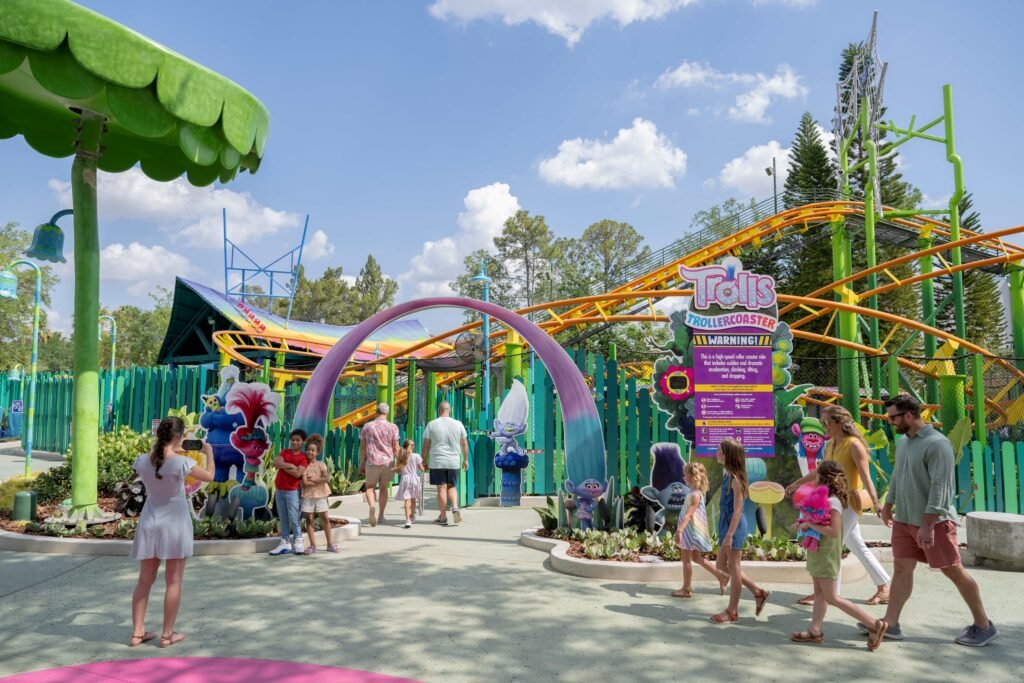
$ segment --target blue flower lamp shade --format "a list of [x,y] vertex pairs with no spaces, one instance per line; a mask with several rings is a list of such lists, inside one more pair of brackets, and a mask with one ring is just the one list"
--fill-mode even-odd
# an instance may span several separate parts
[[27,256],[40,261],[58,262],[62,263],[66,262],[63,252],[64,244],[64,231],[53,223],[46,223],[38,226],[35,230],[30,248],[25,252]]
[[17,298],[17,293],[18,279],[11,271],[5,270],[0,272],[0,298],[8,298],[13,299]]

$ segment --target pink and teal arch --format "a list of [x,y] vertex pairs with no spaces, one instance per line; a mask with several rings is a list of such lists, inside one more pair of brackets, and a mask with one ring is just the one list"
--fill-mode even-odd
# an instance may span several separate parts
[[602,426],[592,394],[582,375],[564,349],[551,337],[524,317],[497,305],[466,297],[433,297],[402,303],[372,316],[355,327],[325,355],[310,378],[301,396],[293,425],[310,433],[321,432],[326,422],[329,402],[338,377],[361,343],[380,327],[411,313],[435,307],[455,307],[473,310],[493,317],[515,331],[525,340],[544,363],[551,377],[562,409],[566,454],[566,477],[577,483],[591,478],[603,483],[606,476],[605,451]]

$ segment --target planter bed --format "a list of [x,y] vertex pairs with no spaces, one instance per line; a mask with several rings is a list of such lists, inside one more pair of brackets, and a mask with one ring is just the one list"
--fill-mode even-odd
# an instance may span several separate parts
[[[537,529],[528,529],[521,532],[520,541],[523,545],[536,549],[549,551],[552,569],[570,575],[587,578],[625,580],[640,582],[680,582],[682,575],[681,563],[677,561],[667,561],[655,556],[642,556],[639,561],[592,560],[581,556],[580,550],[573,550],[570,542],[540,535]],[[803,561],[743,561],[743,572],[756,582],[810,584],[811,580]],[[865,570],[854,556],[847,555],[842,561],[843,583],[859,581],[866,576]],[[716,582],[715,578],[699,566],[694,566],[694,581]]]

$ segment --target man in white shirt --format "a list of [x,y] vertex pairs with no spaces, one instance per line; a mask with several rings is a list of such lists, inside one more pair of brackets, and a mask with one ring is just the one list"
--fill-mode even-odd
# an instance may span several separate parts
[[433,523],[447,525],[447,507],[450,501],[454,523],[459,524],[463,520],[458,505],[458,495],[457,486],[461,470],[468,470],[468,446],[467,433],[462,423],[450,417],[451,406],[447,401],[442,401],[438,407],[438,417],[427,424],[423,436],[423,457],[430,471],[429,476],[431,484],[437,487],[438,503],[440,515]]

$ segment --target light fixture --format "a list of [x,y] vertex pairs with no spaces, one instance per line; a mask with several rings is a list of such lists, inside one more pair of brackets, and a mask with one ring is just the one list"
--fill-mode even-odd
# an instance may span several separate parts
[[769,176],[773,176],[773,169],[770,167],[766,167],[765,170],[766,174]]
[[18,281],[16,275],[9,270],[4,270],[0,272],[0,298],[17,299],[17,291]]
[[47,222],[36,227],[31,245],[25,253],[29,257],[43,261],[66,263],[63,253],[64,241],[64,232],[56,224],[61,217],[72,214],[72,210],[65,210],[57,213]]

